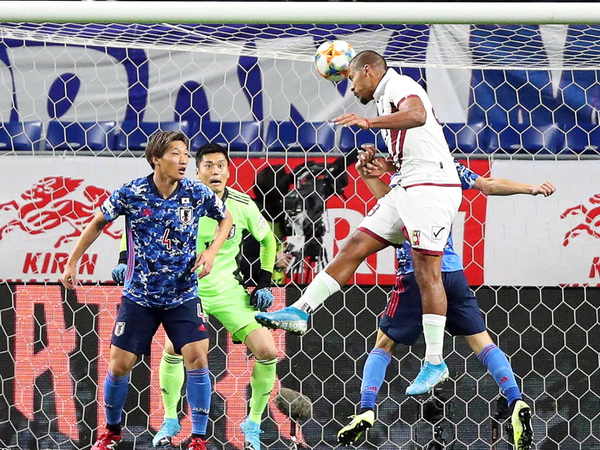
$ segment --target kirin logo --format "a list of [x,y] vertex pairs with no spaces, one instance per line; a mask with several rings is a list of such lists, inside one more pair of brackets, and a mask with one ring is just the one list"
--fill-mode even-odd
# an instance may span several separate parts
[[[41,234],[65,224],[69,224],[73,231],[59,237],[53,246],[56,248],[70,242],[80,236],[83,230],[93,217],[95,210],[110,196],[110,192],[96,186],[86,186],[83,190],[83,195],[87,202],[67,197],[76,192],[84,180],[58,176],[60,177],[46,177],[39,181],[30,189],[24,192],[20,197],[25,201],[20,203],[16,200],[0,204],[0,210],[5,211],[16,210],[18,217],[0,228],[0,241],[16,229],[20,229],[31,235]],[[104,228],[103,232],[116,240],[122,236],[120,231],[114,232],[110,230],[112,223]]]
[[563,246],[567,246],[573,238],[583,233],[587,234],[596,238],[600,239],[600,193],[588,198],[589,205],[582,204],[569,208],[562,213],[560,217],[562,219],[573,216],[580,216],[581,218],[580,223],[575,226],[564,235]]

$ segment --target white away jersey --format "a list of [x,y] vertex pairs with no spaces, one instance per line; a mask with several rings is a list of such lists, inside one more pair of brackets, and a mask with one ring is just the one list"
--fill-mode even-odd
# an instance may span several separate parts
[[395,70],[390,68],[378,85],[374,95],[379,115],[388,115],[398,111],[399,106],[412,95],[420,98],[424,106],[427,116],[424,126],[403,130],[381,130],[390,154],[400,174],[401,186],[406,187],[417,185],[443,185],[460,186],[461,184],[441,126],[435,117],[430,99],[423,88],[410,77],[398,74]]

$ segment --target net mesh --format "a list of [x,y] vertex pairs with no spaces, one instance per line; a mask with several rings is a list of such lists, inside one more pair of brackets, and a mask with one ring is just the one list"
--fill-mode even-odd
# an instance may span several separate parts
[[[272,185],[261,194],[295,192],[301,215],[293,215],[286,238],[297,260],[277,289],[277,307],[294,302],[305,285],[337,251],[374,202],[352,167],[352,149],[364,141],[383,147],[377,136],[333,128],[329,120],[345,111],[375,117],[375,108],[357,104],[346,81],[337,85],[318,78],[311,61],[319,42],[335,37],[348,40],[358,50],[369,48],[382,52],[395,68],[426,86],[453,153],[481,175],[497,175],[487,160],[551,158],[551,166],[500,165],[507,177],[555,176],[566,173],[564,180],[594,179],[598,152],[598,28],[590,26],[242,25],[43,24],[5,23],[0,27],[0,141],[4,171],[0,184],[0,248],[5,260],[0,269],[0,412],[0,447],[11,449],[88,449],[105,422],[101,399],[110,336],[121,289],[107,284],[118,255],[118,234],[103,236],[80,270],[86,286],[67,296],[55,282],[76,239],[106,192],[148,170],[141,156],[149,135],[157,129],[183,129],[191,138],[192,152],[208,140],[227,144],[233,152],[231,185],[256,197],[259,175],[266,167],[277,167],[277,177],[292,176],[290,187]],[[556,287],[556,283],[597,285],[600,265],[593,249],[598,239],[595,189],[575,181],[582,188],[545,208],[512,198],[493,204],[478,192],[467,192],[453,232],[469,280],[474,286],[492,336],[509,357],[533,412],[537,449],[592,449],[600,446],[598,344],[600,293],[597,287]],[[367,352],[373,347],[377,323],[395,278],[394,253],[388,249],[368,259],[348,286],[314,315],[311,331],[302,339],[278,333],[278,384],[300,391],[312,400],[314,417],[302,426],[301,439],[309,447],[323,449],[336,445],[336,433],[359,403],[360,378]],[[512,448],[503,427],[505,414],[496,385],[462,339],[446,339],[446,353],[452,379],[436,396],[442,403],[406,398],[403,391],[417,372],[423,352],[422,341],[410,349],[398,349],[379,397],[377,421],[362,448],[431,448],[435,441],[456,449]],[[243,447],[238,426],[245,415],[252,358],[212,320],[210,362],[215,390],[211,419],[211,441],[219,448]],[[134,368],[125,417],[125,449],[148,446],[163,417],[157,375],[162,338],[157,336],[152,355]],[[526,227],[554,231],[546,222],[562,223],[557,246],[578,251],[565,257],[562,269],[545,278],[543,260],[556,259],[556,247],[544,254],[511,247]],[[273,450],[290,445],[289,422],[270,405],[262,442]],[[513,255],[504,265],[517,267],[490,280],[486,249]],[[299,176],[312,163],[317,167],[304,185]],[[516,261],[530,255],[534,261],[523,271]],[[314,205],[326,205],[321,214],[307,214]],[[267,217],[273,217],[268,198],[262,206]],[[576,265],[585,276],[570,278]],[[189,420],[185,417],[183,436],[190,430]],[[329,188],[314,180],[331,180]],[[184,398],[181,417],[188,411]]]

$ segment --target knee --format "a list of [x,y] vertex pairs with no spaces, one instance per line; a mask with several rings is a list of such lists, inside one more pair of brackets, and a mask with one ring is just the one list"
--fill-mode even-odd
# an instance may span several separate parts
[[129,375],[132,369],[133,365],[125,361],[115,360],[111,360],[109,364],[109,370],[112,375],[116,377],[123,377]]
[[253,350],[254,355],[257,360],[266,361],[274,359],[277,357],[277,352],[275,346],[270,343],[263,343]]
[[208,365],[208,359],[207,354],[203,353],[196,353],[198,354],[188,355],[187,359],[184,356],[184,363],[187,370],[194,370],[206,368]]
[[164,352],[168,354],[173,356],[177,356],[175,352],[174,346],[172,342],[168,339],[165,340]]

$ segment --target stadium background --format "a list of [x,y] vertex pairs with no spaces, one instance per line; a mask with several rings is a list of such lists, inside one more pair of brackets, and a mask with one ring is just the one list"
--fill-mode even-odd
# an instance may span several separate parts
[[[58,239],[80,229],[94,200],[86,186],[108,191],[148,169],[133,147],[145,140],[136,130],[185,125],[196,144],[212,137],[211,126],[217,123],[216,139],[231,142],[247,123],[258,124],[258,134],[235,150],[233,185],[249,192],[258,167],[283,162],[290,170],[311,159],[343,155],[342,135],[325,122],[344,110],[374,116],[374,107],[363,108],[355,102],[346,83],[334,85],[318,79],[309,62],[204,53],[80,46],[5,39],[0,42],[2,138],[5,142],[0,183],[0,253],[0,348],[2,388],[0,392],[0,443],[10,449],[87,448],[98,423],[97,388],[101,387],[106,339],[112,327],[110,312],[118,300],[118,288],[106,284],[118,250],[118,239],[103,235],[83,277],[91,285],[66,298],[55,282],[72,243]],[[598,162],[598,72],[593,70],[525,70],[410,68],[401,70],[426,86],[454,152],[480,173],[532,182],[551,181],[560,189],[551,199],[488,199],[469,192],[455,227],[470,281],[475,287],[490,329],[510,358],[526,393],[534,405],[538,449],[593,449],[600,445],[598,312],[600,265],[596,214]],[[388,252],[363,266],[354,284],[316,314],[312,332],[302,339],[278,335],[282,357],[277,371],[282,385],[302,391],[314,401],[314,418],[302,428],[308,446],[325,449],[335,445],[335,434],[358,400],[359,376],[393,277],[393,253]],[[445,438],[458,448],[489,448],[497,388],[462,341],[446,343],[453,378],[443,426]],[[379,407],[379,421],[364,448],[411,448],[427,445],[433,435],[433,426],[422,419],[424,405],[402,394],[417,369],[423,349],[419,344],[390,367]],[[229,346],[225,333],[216,325],[210,366],[218,384],[212,411],[216,442],[239,447],[236,419],[243,417],[243,382],[248,360]],[[127,405],[127,449],[148,444],[161,419],[156,388],[148,388],[150,368],[158,366],[149,359],[136,367]],[[344,197],[330,198],[326,244],[332,255],[372,203],[352,168]],[[63,222],[37,224],[27,213],[32,210],[56,212],[53,198],[38,205],[26,194],[48,176],[83,180],[63,195],[82,206],[75,225]],[[425,64],[432,51],[428,26],[398,27],[356,34],[357,48],[377,34],[380,51],[399,48],[408,32],[420,36],[414,45]],[[564,29],[564,46],[557,52],[547,29],[524,27],[521,36],[532,42],[547,65],[559,54],[568,60],[575,26]],[[64,133],[66,123],[82,124],[107,123],[102,149],[77,144]],[[266,426],[265,441],[281,449],[287,444],[285,424],[280,438],[272,422]],[[488,28],[469,27],[465,45],[447,58],[459,58]],[[273,40],[261,35],[251,42],[257,47],[286,46],[285,30]],[[280,304],[296,299],[302,286],[290,285],[277,292]],[[298,135],[285,144],[283,128],[278,122],[289,123],[292,130],[309,129],[307,140]],[[490,57],[507,61],[501,39]],[[13,124],[31,123],[31,132],[13,134]],[[234,134],[228,138],[221,123],[234,124]],[[465,39],[464,30],[449,31],[451,37]],[[525,58],[516,51],[509,58]],[[509,448],[502,440],[497,449]],[[269,141],[270,128],[277,139]]]

